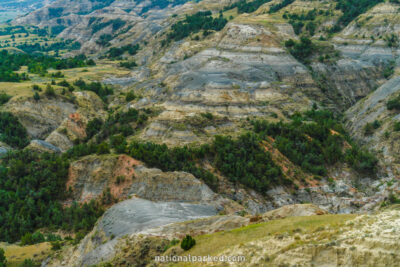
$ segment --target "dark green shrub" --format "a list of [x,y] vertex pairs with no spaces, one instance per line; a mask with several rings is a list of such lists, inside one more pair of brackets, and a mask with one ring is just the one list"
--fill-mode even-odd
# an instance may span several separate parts
[[81,79],[77,80],[74,83],[75,86],[79,87],[79,89],[84,90],[91,91],[95,93],[105,102],[106,102],[108,96],[113,94],[113,89],[99,82],[95,82],[87,83],[83,80]]
[[32,234],[32,240],[34,243],[38,243],[45,242],[45,238],[43,234],[40,232],[38,231]]
[[40,96],[36,91],[33,96],[33,97],[35,101],[39,101],[40,100]]
[[1,92],[0,95],[0,105],[2,105],[8,102],[12,97],[9,95],[3,92]]
[[22,126],[17,117],[12,114],[8,112],[0,112],[0,141],[4,142],[10,145],[15,147],[22,148],[29,144],[28,134],[25,128]]
[[35,84],[32,86],[32,89],[35,91],[42,91],[42,89],[40,88],[41,87]]
[[55,91],[53,87],[51,85],[47,85],[45,92],[46,96],[53,97],[51,96],[55,96]]
[[90,120],[87,125],[86,128],[86,139],[88,140],[90,139],[100,131],[103,125],[103,123],[100,119],[96,118]]
[[380,126],[381,125],[379,121],[377,120],[376,120],[372,123],[367,123],[364,127],[364,134],[368,136],[369,135],[373,134],[374,130],[378,129]]
[[6,267],[7,263],[7,260],[6,259],[4,250],[1,248],[0,249],[0,267]]
[[206,113],[201,113],[200,115],[205,118],[209,120],[213,120],[214,117],[212,113],[208,112]]
[[46,239],[47,242],[60,241],[63,239],[58,235],[57,235],[50,233],[51,234],[47,234],[45,239]]
[[85,237],[85,233],[80,231],[77,233],[76,232],[75,239],[74,238],[73,243],[74,245],[79,244],[80,241]]
[[125,153],[126,151],[127,145],[126,138],[121,134],[117,134],[119,135],[114,135],[110,137],[110,143],[111,147],[115,149],[117,153]]
[[109,187],[107,187],[103,192],[101,196],[101,203],[105,205],[109,205],[114,203],[116,200],[113,195],[112,195]]
[[388,110],[394,110],[392,109],[400,110],[400,96],[397,96],[397,97],[389,99],[388,103],[387,101],[387,106]]
[[[64,76],[61,71],[57,71],[57,72],[51,74],[50,76],[54,78],[63,78]],[[53,79],[54,83],[52,81],[53,86],[55,83],[55,82]]]
[[137,98],[136,97],[136,96],[134,92],[133,91],[129,91],[131,92],[128,92],[125,98],[127,102],[129,102]]
[[186,251],[192,248],[196,243],[195,239],[190,236],[191,235],[186,235],[186,236],[181,242],[181,248],[185,250]]
[[125,182],[125,177],[123,176],[117,176],[116,179],[115,184],[120,185],[120,184]]
[[110,153],[109,147],[108,143],[104,142],[102,142],[102,143],[98,145],[97,150],[97,154],[106,154]]
[[38,267],[41,265],[37,263],[36,263],[31,259],[25,259],[21,265],[18,266],[21,267]]
[[224,7],[223,11],[224,10],[229,10],[235,8],[237,8],[237,10],[239,14],[244,13],[251,13],[255,11],[262,5],[271,1],[272,0],[257,0],[251,1],[241,0],[231,5]]
[[97,32],[110,25],[111,25],[114,32],[125,26],[126,22],[119,18],[110,20],[103,22],[99,21],[95,18],[94,17],[92,21],[89,21],[89,25],[91,26],[93,34]]
[[201,179],[214,190],[218,190],[218,180],[212,173],[197,166],[197,160],[209,159],[214,164],[215,168],[226,176],[230,180],[235,183],[241,183],[264,194],[273,184],[290,184],[290,181],[286,179],[282,176],[281,169],[273,162],[269,153],[261,145],[261,141],[256,135],[248,133],[243,135],[236,139],[229,137],[217,136],[211,145],[204,145],[196,149],[185,147],[178,147],[169,149],[166,145],[159,145],[152,143],[144,143],[132,142],[129,147],[130,155],[135,158],[142,160],[150,166],[157,167],[165,171],[186,171]]
[[88,59],[86,62],[87,66],[95,66],[96,64],[96,62],[92,59]]
[[65,80],[58,82],[57,85],[68,88],[71,86],[70,83],[69,83]]
[[110,58],[111,59],[119,59],[124,53],[128,52],[128,54],[133,55],[137,54],[140,48],[139,44],[134,44],[136,45],[131,44],[129,45],[124,46],[117,48],[118,47],[113,47],[107,52],[106,57]]
[[296,43],[293,39],[288,39],[290,40],[285,41],[285,47],[289,48],[293,47]]
[[32,234],[30,233],[26,233],[23,237],[22,235],[21,241],[21,245],[30,245],[45,242],[45,238],[43,234],[37,231],[38,232],[36,232]]
[[213,18],[211,11],[200,11],[193,15],[186,15],[185,19],[176,23],[171,26],[171,31],[167,35],[167,37],[162,44],[167,44],[172,41],[178,41],[184,39],[192,34],[197,33],[201,31],[209,31],[213,30],[215,31],[219,31],[223,29],[227,23],[227,20],[223,17],[221,13],[218,17]]
[[394,125],[394,131],[400,131],[400,122],[395,122]]
[[278,11],[294,2],[296,0],[283,0],[282,2],[277,4],[271,5],[269,12],[270,13],[274,13],[278,12]]
[[109,34],[102,34],[96,42],[98,45],[105,46],[109,46],[110,44],[110,42],[113,38],[113,36]]
[[316,48],[316,47],[308,37],[301,37],[299,42],[293,40],[289,40],[285,42],[285,46],[287,47],[289,51],[295,58],[304,63],[308,61],[306,60],[315,52]]
[[391,35],[388,35],[384,37],[384,39],[386,43],[387,46],[391,48],[395,48],[399,46],[399,40],[398,36],[392,33]]
[[60,250],[62,246],[61,242],[59,241],[55,241],[51,242],[51,246],[52,248],[50,249],[55,250]]
[[386,78],[388,78],[394,74],[395,68],[395,62],[393,61],[391,61],[388,66],[385,67],[383,72],[383,76]]
[[389,203],[392,204],[400,204],[400,199],[396,197],[393,193],[391,193],[388,198]]
[[134,61],[127,61],[125,62],[120,62],[120,67],[127,68],[127,69],[131,69],[137,66],[137,63]]
[[378,161],[374,155],[366,150],[360,148],[354,145],[353,146],[352,148],[347,150],[345,156],[345,161],[351,165],[355,170],[366,173],[373,174],[376,172],[376,169]]
[[32,235],[31,233],[27,233],[23,236],[22,236],[21,240],[21,244],[22,246],[26,245],[33,244]]

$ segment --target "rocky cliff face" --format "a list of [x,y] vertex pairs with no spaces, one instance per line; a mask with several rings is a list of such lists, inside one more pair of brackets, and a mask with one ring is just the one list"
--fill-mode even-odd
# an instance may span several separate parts
[[171,201],[201,203],[208,203],[213,202],[215,207],[220,210],[224,209],[224,203],[229,206],[230,201],[224,200],[216,194],[206,185],[191,174],[183,172],[163,172],[158,169],[151,169],[147,168],[140,162],[126,155],[106,155],[102,156],[92,155],[71,163],[67,185],[72,191],[74,201],[84,202],[101,197],[103,192],[109,189],[113,197],[122,200],[133,196],[153,201]]
[[[396,141],[397,132],[393,129],[393,125],[397,120],[397,112],[388,110],[387,103],[390,99],[396,96],[399,89],[398,84],[399,80],[397,76],[380,87],[369,96],[358,103],[346,112],[347,124],[352,133],[356,138],[372,147],[382,156],[382,160],[394,175],[398,175],[398,148],[395,139]],[[368,123],[372,124],[375,121],[379,121],[380,125],[377,129],[370,133],[366,132],[365,128]]]
[[67,117],[63,117],[62,121],[54,131],[46,137],[45,141],[52,144],[57,147],[62,151],[66,151],[79,141],[85,140],[86,136],[86,126],[89,121],[95,118],[101,119],[105,119],[107,115],[106,111],[104,110],[105,106],[104,102],[94,93],[89,91],[85,91],[81,92],[73,92],[74,102],[77,108],[74,112],[69,114]]
[[[395,98],[398,94],[399,87],[397,73],[399,49],[397,44],[390,45],[390,36],[395,33],[399,27],[397,19],[397,5],[386,3],[377,6],[369,12],[359,18],[358,22],[350,25],[337,39],[340,44],[341,49],[353,57],[363,58],[373,62],[386,60],[391,62],[391,66],[388,70],[387,76],[389,80],[384,81],[384,83],[373,92],[346,111],[346,124],[352,135],[357,138],[360,142],[372,148],[378,153],[383,165],[387,169],[390,179],[399,175],[398,162],[398,147],[396,141],[397,133],[393,126],[397,121],[397,110],[389,110],[387,104],[389,100]],[[369,132],[367,128],[375,122],[379,124]],[[353,42],[343,43],[353,38]]]
[[[88,121],[94,118],[105,118],[106,114],[103,101],[93,92],[86,91],[84,92],[74,92],[72,98],[60,96],[50,97],[43,97],[39,100],[35,100],[31,97],[24,96],[13,98],[5,105],[1,109],[13,113],[19,120],[26,129],[31,139],[41,141],[35,143],[33,146],[39,150],[50,150],[59,152],[67,150],[73,146],[74,142],[85,139],[86,135],[86,125]],[[47,148],[43,140],[49,144]],[[54,149],[49,147],[54,145]]]
[[[171,145],[196,142],[203,142],[216,133],[232,133],[234,128],[244,123],[245,117],[255,117],[284,118],[293,112],[309,108],[313,102],[313,96],[324,98],[305,67],[289,55],[280,45],[280,41],[293,36],[292,33],[279,32],[257,25],[232,22],[221,32],[200,42],[189,41],[177,44],[172,47],[154,64],[150,65],[151,72],[157,73],[156,79],[145,82],[136,86],[137,90],[142,90],[149,95],[149,104],[160,106],[163,110],[142,133],[142,139],[162,140]],[[201,121],[194,115],[206,112],[213,114],[216,119],[209,121]]]
[[59,126],[65,118],[76,111],[75,105],[66,99],[60,98],[43,98],[37,101],[32,98],[19,97],[21,98],[14,98],[6,104],[4,108],[18,117],[23,126],[27,129],[28,133],[32,138],[43,139],[47,136]]

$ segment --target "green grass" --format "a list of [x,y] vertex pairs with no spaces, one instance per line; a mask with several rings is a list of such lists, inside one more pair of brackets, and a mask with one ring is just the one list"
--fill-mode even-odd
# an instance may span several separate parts
[[[42,45],[46,43],[50,45],[51,44],[56,42],[60,40],[48,37],[40,37],[36,34],[31,34],[27,37],[25,37],[25,34],[21,33],[23,34],[14,34],[15,36],[14,42],[11,38],[11,35],[4,35],[0,36],[0,45],[8,45],[15,46],[20,45],[25,43],[32,44],[38,43]],[[8,41],[7,43],[5,42]]]
[[[271,235],[277,235],[285,233],[290,233],[297,229],[301,229],[301,233],[314,232],[322,227],[335,230],[340,228],[346,221],[353,219],[357,216],[353,214],[349,215],[336,215],[321,215],[298,217],[289,217],[284,219],[268,221],[268,222],[257,224],[253,224],[237,229],[199,236],[195,236],[196,244],[193,248],[186,252],[182,252],[182,255],[217,255],[222,252],[240,244],[244,244]],[[178,266],[183,266],[185,265],[178,264]]]
[[[51,83],[53,79],[57,82],[64,80],[64,79],[71,83],[76,80],[81,78],[87,81],[101,81],[104,77],[111,76],[122,77],[128,75],[130,71],[126,69],[117,67],[118,62],[108,61],[101,61],[95,66],[62,70],[61,71],[65,76],[65,78],[61,78],[55,79],[48,76],[42,77],[36,74],[30,74],[29,72],[30,79],[29,81],[17,82],[0,82],[0,92],[4,92],[11,96],[24,97],[29,97],[33,96],[34,92],[32,89],[32,85],[36,84],[40,86],[44,90],[47,84]],[[59,94],[63,87],[58,86],[53,86]],[[19,72],[27,72],[27,67],[23,66]],[[48,70],[49,74],[56,72],[56,70]]]
[[31,259],[40,261],[45,259],[44,258],[51,253],[51,246],[49,242],[44,242],[46,243],[41,243],[33,245],[25,246],[12,245],[4,243],[0,243],[0,248],[3,248],[5,250],[5,254],[8,263],[6,267],[16,267],[20,265],[25,259]]

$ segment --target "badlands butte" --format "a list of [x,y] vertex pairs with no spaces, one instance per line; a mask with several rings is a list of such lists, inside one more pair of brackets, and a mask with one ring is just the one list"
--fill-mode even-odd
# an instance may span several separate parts
[[[274,0],[236,1],[136,0],[56,0],[0,27],[1,56],[30,55],[27,47],[41,46],[41,53],[61,61],[86,55],[79,66],[48,68],[43,72],[33,72],[32,61],[13,70],[17,74],[28,73],[29,78],[18,81],[1,80],[0,128],[1,132],[0,201],[0,248],[4,249],[8,266],[135,266],[201,266],[206,263],[168,263],[155,261],[155,256],[220,255],[244,255],[247,261],[229,264],[236,266],[399,266],[400,254],[400,142],[400,93],[399,58],[400,2],[393,0]],[[192,236],[197,242],[190,250],[181,249],[180,242],[186,235]],[[210,266],[226,266],[230,263],[212,262]],[[60,49],[51,44],[65,44]]]

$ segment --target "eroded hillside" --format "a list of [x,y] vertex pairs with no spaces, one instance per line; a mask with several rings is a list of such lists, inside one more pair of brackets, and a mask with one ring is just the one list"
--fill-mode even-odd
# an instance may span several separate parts
[[[20,204],[13,192],[33,177],[42,183],[29,183],[23,193],[35,222],[23,221],[19,231],[11,231],[14,221],[6,219],[2,238],[6,241],[26,240],[30,233],[58,231],[61,240],[42,239],[52,244],[54,252],[44,245],[45,266],[89,266],[94,265],[131,266],[152,264],[156,255],[212,254],[245,254],[248,266],[266,265],[333,266],[395,266],[399,256],[395,240],[398,229],[398,209],[383,207],[399,202],[397,133],[400,129],[397,120],[400,105],[397,73],[399,4],[394,1],[270,1],[266,0],[248,1],[88,1],[58,0],[53,3],[13,21],[12,25],[32,24],[39,27],[26,30],[13,26],[3,28],[2,56],[5,60],[22,58],[11,73],[2,71],[1,126],[4,133],[1,137],[2,170],[3,185],[11,199]],[[187,233],[194,236],[198,242],[188,253],[178,248],[176,239],[182,239]],[[15,209],[4,202],[8,215],[23,214],[24,206]],[[53,193],[51,178],[60,186],[58,195]],[[41,52],[54,59],[39,58],[30,51]],[[33,151],[29,165],[21,163]],[[53,162],[62,163],[62,168],[56,169]],[[80,216],[86,212],[87,219],[80,221]],[[32,212],[38,205],[40,212]]]

